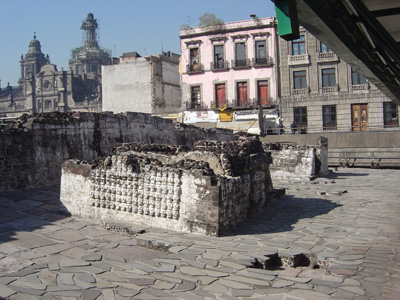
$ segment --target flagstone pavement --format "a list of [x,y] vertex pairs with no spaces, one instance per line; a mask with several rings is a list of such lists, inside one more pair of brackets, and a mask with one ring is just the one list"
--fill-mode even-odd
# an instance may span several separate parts
[[[332,172],[328,177],[306,182],[284,181],[274,182],[274,188],[286,188],[286,195],[223,237],[208,237],[169,231],[132,224],[132,231],[138,234],[130,235],[106,230],[100,223],[59,214],[59,191],[56,187],[0,194],[0,299],[97,299],[101,300],[140,299],[387,299],[400,299],[400,170],[341,168]],[[249,268],[257,259],[261,264],[276,252],[284,263],[275,269]],[[293,267],[293,256],[302,253],[311,261],[310,266]]]

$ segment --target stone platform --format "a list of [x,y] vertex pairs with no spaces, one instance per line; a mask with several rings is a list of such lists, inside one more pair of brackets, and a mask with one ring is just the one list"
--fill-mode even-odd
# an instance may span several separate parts
[[[400,203],[399,198],[400,170],[352,169],[338,169],[327,178],[306,182],[281,182],[279,187],[287,188],[286,196],[252,218],[247,220],[233,231],[221,237],[202,236],[143,226],[130,228],[131,235],[109,231],[94,223],[75,217],[67,217],[58,213],[59,199],[58,188],[53,188],[0,194],[0,299],[96,299],[100,300],[141,299],[389,299],[400,299]],[[260,261],[272,253],[276,253],[284,259],[299,253],[310,255],[318,259],[319,269],[308,267],[291,268],[288,263],[273,270],[248,268],[257,257]],[[160,251],[140,247],[136,244],[145,244],[164,249]]]
[[95,220],[101,222],[108,218],[133,224],[143,224],[168,229],[205,235],[218,236],[226,232],[273,201],[271,196],[272,184],[269,167],[272,161],[270,152],[264,152],[260,140],[250,137],[240,137],[238,141],[229,142],[211,141],[196,141],[194,151],[181,146],[138,144],[123,144],[115,150],[113,154],[93,163],[86,163],[75,160],[66,161],[63,165],[61,181],[61,201],[64,210],[72,215]]

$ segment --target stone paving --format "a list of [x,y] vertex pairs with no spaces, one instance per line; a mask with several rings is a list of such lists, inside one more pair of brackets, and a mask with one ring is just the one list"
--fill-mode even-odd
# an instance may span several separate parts
[[[259,214],[242,223],[234,232],[219,238],[172,232],[144,226],[132,226],[131,231],[139,234],[130,235],[109,231],[99,224],[72,217],[64,216],[58,213],[59,195],[57,188],[52,188],[4,194],[0,196],[0,299],[218,299],[400,299],[400,246],[399,242],[400,224],[400,170],[354,169],[337,169],[329,177],[307,182],[279,182],[274,186],[287,188],[286,196],[278,200]],[[256,259],[261,262],[267,259],[265,255],[278,253],[284,263],[282,267],[272,270],[248,268]],[[319,268],[308,266],[291,268],[293,254],[306,254]],[[167,250],[159,251],[139,246],[140,245]]]

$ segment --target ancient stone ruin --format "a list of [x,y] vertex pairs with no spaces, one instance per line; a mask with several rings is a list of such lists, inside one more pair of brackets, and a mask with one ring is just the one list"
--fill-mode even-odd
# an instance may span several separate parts
[[292,180],[290,181],[309,180],[319,176],[324,176],[328,174],[328,140],[324,137],[319,137],[316,146],[299,145],[294,143],[263,143],[264,152],[270,152],[274,163],[270,166],[271,176],[273,180]]
[[130,112],[122,114],[115,114],[108,112],[97,113],[79,112],[71,112],[65,113],[54,112],[29,115],[24,115],[19,118],[12,128],[4,130],[0,129],[0,176],[2,180],[0,187],[0,192],[35,188],[59,184],[61,175],[61,164],[69,159],[74,159],[90,161],[111,154],[118,143],[153,143],[175,145],[182,145],[191,148],[196,140],[235,140],[236,136],[229,130],[216,129],[212,130],[207,130],[174,122],[147,114]]
[[264,152],[260,141],[253,137],[241,137],[236,141],[196,141],[193,150],[183,146],[141,144],[122,144],[111,154],[91,164],[71,159],[63,164],[61,183],[61,201],[65,211],[73,215],[104,222],[109,219],[130,224],[142,224],[185,232],[219,236],[271,202],[272,185],[269,168],[271,161],[270,153]]

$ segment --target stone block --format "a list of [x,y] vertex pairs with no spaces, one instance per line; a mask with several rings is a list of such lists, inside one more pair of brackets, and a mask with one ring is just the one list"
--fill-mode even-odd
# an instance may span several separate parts
[[[270,194],[272,184],[269,169],[270,155],[263,152],[260,144],[251,139],[244,139],[238,143],[212,142],[205,147],[210,151],[204,153],[205,160],[201,160],[199,155],[191,155],[192,151],[175,146],[161,145],[123,144],[115,150],[113,156],[106,156],[93,165],[75,161],[69,161],[64,164],[61,183],[61,201],[66,210],[71,214],[100,221],[112,219],[118,222],[147,224],[145,225],[208,235],[219,235],[225,232],[246,218],[248,214],[255,213],[265,205]],[[216,176],[207,159],[215,156],[214,152],[218,153],[224,149],[222,154],[225,161],[238,159],[239,165],[243,159],[249,161],[248,167],[241,170],[231,169],[230,164],[215,167],[220,171],[221,167],[227,175]],[[247,149],[241,157],[237,155],[239,149]]]

